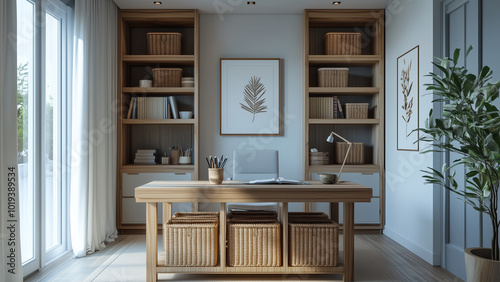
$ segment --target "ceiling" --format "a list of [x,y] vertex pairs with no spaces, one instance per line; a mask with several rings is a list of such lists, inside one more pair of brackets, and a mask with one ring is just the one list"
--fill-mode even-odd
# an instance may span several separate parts
[[341,5],[332,5],[333,0],[255,0],[256,4],[252,6],[247,5],[247,0],[161,0],[162,5],[155,5],[153,0],[113,0],[121,9],[198,9],[201,14],[302,14],[304,9],[385,9],[392,0],[341,0]]

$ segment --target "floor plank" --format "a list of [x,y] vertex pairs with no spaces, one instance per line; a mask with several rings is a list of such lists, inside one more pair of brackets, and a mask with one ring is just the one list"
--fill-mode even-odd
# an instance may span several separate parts
[[[106,249],[95,253],[84,258],[71,258],[45,269],[26,280],[27,281],[145,281],[146,274],[145,257],[145,235],[121,235],[115,242],[108,244]],[[450,281],[455,282],[463,281],[440,267],[434,267],[392,240],[388,236],[378,234],[368,235],[356,234],[355,239],[355,281]],[[250,275],[197,275],[175,274],[160,274],[160,279],[166,281],[280,281],[284,280],[291,281],[342,281],[342,277],[338,275]],[[342,246],[342,235],[339,241]],[[339,255],[342,259],[342,250]]]

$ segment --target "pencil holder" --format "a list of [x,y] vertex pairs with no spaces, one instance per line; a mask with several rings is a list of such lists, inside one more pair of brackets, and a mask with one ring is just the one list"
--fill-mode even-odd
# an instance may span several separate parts
[[171,163],[172,165],[176,165],[179,164],[179,158],[180,154],[179,150],[171,150],[171,155],[170,160],[171,158]]
[[221,184],[223,180],[224,173],[224,169],[222,168],[208,168],[208,175],[209,183],[212,184]]

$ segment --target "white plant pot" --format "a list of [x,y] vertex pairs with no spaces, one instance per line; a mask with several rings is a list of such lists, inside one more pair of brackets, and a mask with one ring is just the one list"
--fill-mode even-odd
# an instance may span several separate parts
[[491,249],[487,248],[466,248],[465,251],[465,258],[466,274],[467,282],[495,282],[500,281],[500,261],[495,261],[488,258],[491,257]]

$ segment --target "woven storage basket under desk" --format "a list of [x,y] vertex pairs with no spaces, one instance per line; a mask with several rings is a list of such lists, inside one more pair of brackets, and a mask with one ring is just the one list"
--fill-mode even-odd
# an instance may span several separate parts
[[181,87],[182,68],[155,68],[151,71],[153,71],[153,86],[156,87]]
[[338,230],[338,224],[330,220],[314,220],[310,221],[305,219],[301,222],[289,222],[289,262],[291,266],[313,266],[317,267],[322,266],[337,266],[338,260],[339,245]]
[[245,220],[228,220],[228,234],[227,238],[228,242],[228,264],[231,266],[256,267],[274,267],[281,266],[281,242],[280,223],[276,220],[269,219],[255,220]]
[[[349,154],[346,160],[346,164],[363,164],[365,159],[364,152],[364,143],[351,142],[352,146]],[[342,164],[344,160],[345,156],[346,153],[349,146],[347,143],[343,142],[336,142],[335,145],[335,160],[337,164]]]
[[218,259],[218,246],[219,236],[218,227],[219,225],[218,220],[210,219],[188,220],[190,219],[173,219],[164,224],[163,240],[165,255],[165,266],[194,266],[199,267],[216,266]]
[[149,55],[181,55],[181,40],[182,36],[181,33],[163,32],[151,32],[147,34],[148,52]]
[[361,55],[361,33],[334,32],[330,32],[325,34],[325,55]]

